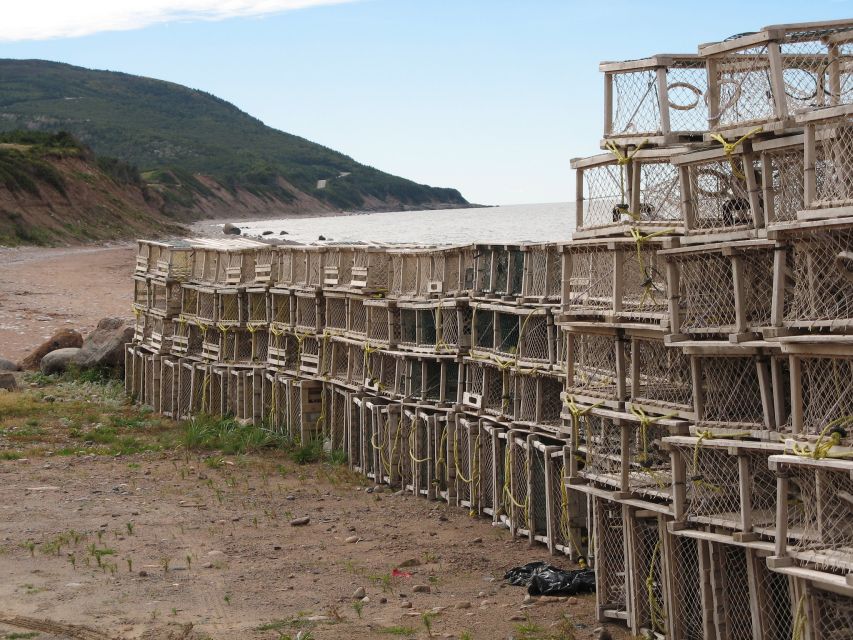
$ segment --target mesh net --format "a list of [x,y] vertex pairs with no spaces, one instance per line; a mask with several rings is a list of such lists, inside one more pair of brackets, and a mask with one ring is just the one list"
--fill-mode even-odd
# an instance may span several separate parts
[[708,357],[700,356],[699,361],[703,397],[702,414],[697,423],[706,426],[717,426],[725,428],[736,428],[763,429],[764,425],[763,407],[756,362],[752,357]]
[[754,170],[753,166],[744,167],[744,162],[741,156],[733,155],[728,158],[724,158],[688,165],[690,191],[689,201],[693,214],[692,228],[698,231],[719,230],[737,228],[751,228],[755,225],[749,201],[745,170]]
[[296,311],[295,326],[306,331],[315,331],[317,328],[317,319],[316,298],[313,296],[303,296],[295,295],[296,307]]
[[321,286],[323,278],[323,263],[324,253],[313,251],[309,251],[307,254],[307,284],[314,286]]
[[210,290],[198,290],[198,310],[197,315],[198,319],[209,323],[214,323],[217,319],[217,313],[216,294]]
[[755,596],[758,602],[759,618],[761,626],[762,637],[768,640],[790,640],[792,636],[792,605],[787,576],[768,569],[764,558],[759,558],[754,562],[755,580]]
[[360,298],[350,298],[349,305],[349,319],[348,332],[354,337],[361,338],[366,336],[367,320],[367,308],[364,303]]
[[853,640],[853,603],[850,598],[830,592],[814,589],[811,593],[811,623],[814,633],[817,637],[835,640]]
[[278,290],[272,290],[270,296],[272,309],[271,322],[282,328],[289,326],[291,320],[290,301],[291,297],[289,292]]
[[570,333],[569,354],[572,376],[567,382],[568,393],[607,399],[619,400],[618,394],[616,360],[617,336],[602,334]]
[[478,474],[479,478],[478,485],[479,492],[478,499],[478,504],[482,512],[493,516],[497,510],[497,497],[500,493],[501,487],[495,487],[494,480],[496,461],[499,466],[501,458],[496,458],[495,446],[497,438],[493,438],[492,430],[481,423],[478,427],[479,431],[480,444],[478,452],[479,456],[478,466],[479,470]]
[[680,348],[668,348],[662,340],[639,337],[633,337],[632,342],[632,354],[638,361],[639,380],[633,386],[633,399],[637,402],[660,407],[667,410],[674,409],[688,411],[693,410],[693,399],[690,358]]
[[475,270],[474,274],[475,278],[473,289],[475,294],[480,293],[488,292],[492,290],[492,285],[491,268],[493,251],[479,247],[476,255]]
[[793,242],[793,291],[790,297],[790,306],[786,310],[785,322],[797,326],[832,326],[836,320],[848,320],[853,317],[853,266],[849,257],[853,244],[853,229],[814,232],[797,236]]
[[506,455],[509,459],[508,469],[509,477],[505,479],[506,484],[504,488],[504,511],[510,515],[510,519],[514,528],[529,531],[530,523],[530,506],[528,490],[528,470],[529,466],[527,442],[522,437],[514,436],[509,439]]
[[663,567],[663,553],[660,525],[657,518],[642,518],[632,517],[630,521],[632,526],[632,551],[634,565],[632,578],[633,600],[634,604],[632,614],[638,627],[659,633],[665,633],[667,625],[665,575]]
[[435,348],[436,344],[436,315],[434,309],[419,309],[417,313],[418,331],[418,346],[425,348]]
[[614,263],[613,254],[604,246],[587,245],[579,246],[570,247],[569,251],[571,258],[571,276],[569,287],[568,300],[564,301],[570,311],[594,311],[599,312],[613,308],[614,304],[613,275]]
[[850,517],[851,504],[850,497],[853,493],[853,482],[848,471],[810,465],[786,463],[785,468],[789,475],[788,523],[789,551],[802,561],[806,561],[821,569],[834,568],[849,571],[851,567],[850,557],[853,552],[853,521]]
[[184,286],[182,289],[181,294],[181,314],[187,316],[196,316],[198,309],[198,289]]
[[472,329],[473,333],[472,337],[473,345],[477,350],[492,351],[495,345],[494,324],[494,313],[489,310],[483,310],[475,308],[472,313]]
[[655,70],[649,69],[612,74],[612,122],[610,131],[605,132],[610,135],[627,135],[658,134],[662,133],[660,110],[660,97],[657,90]]
[[666,270],[664,258],[658,254],[657,247],[642,241],[636,248],[623,249],[621,306],[621,316],[641,319],[664,317],[668,314]]
[[472,474],[472,460],[475,453],[474,447],[476,438],[471,438],[472,426],[469,420],[460,417],[456,422],[452,437],[453,462],[456,481],[456,494],[458,503],[464,506],[471,506],[477,499],[472,499],[474,486],[474,478]]
[[221,291],[217,293],[219,301],[219,313],[218,322],[223,323],[235,324],[241,322],[240,305],[240,297],[238,293],[234,292],[223,292]]
[[675,256],[680,275],[679,307],[681,314],[681,331],[686,333],[695,332],[730,332],[734,330],[736,320],[733,278],[731,262],[730,258],[719,253],[704,252],[695,254],[683,254]]
[[624,544],[625,540],[625,532],[621,505],[599,497],[592,497],[594,524],[594,565],[596,573],[596,586],[597,602],[600,609],[614,610],[618,612],[626,612],[628,608],[627,590],[626,561]]
[[535,423],[537,416],[538,380],[536,376],[529,376],[517,373],[511,373],[512,380],[513,396],[518,399],[518,409],[513,411],[513,417],[518,421],[530,423]]
[[584,205],[583,220],[583,228],[589,228],[610,225],[622,221],[624,212],[629,210],[629,181],[627,175],[626,165],[618,165],[614,159],[612,163],[585,168],[582,172]]
[[248,308],[248,322],[268,322],[267,309],[267,293],[265,292],[248,292],[247,296]]
[[530,497],[529,516],[531,532],[537,539],[548,543],[548,510],[546,484],[546,477],[547,473],[545,459],[546,453],[541,447],[531,447],[530,452]]
[[738,50],[715,59],[716,74],[709,81],[718,89],[720,103],[711,105],[709,117],[712,130],[767,121],[774,116],[773,107],[770,65],[767,44]]
[[765,190],[769,190],[770,198],[765,197],[765,207],[768,221],[783,222],[793,221],[797,219],[797,212],[804,209],[804,156],[803,145],[796,147],[786,147],[763,151],[762,155],[764,172],[763,179]]
[[753,634],[750,600],[749,582],[746,578],[748,574],[748,549],[741,547],[711,543],[712,571],[712,582],[714,586],[715,604],[721,618],[718,625],[725,637],[735,640],[752,640]]
[[325,328],[338,334],[347,330],[347,299],[336,297],[324,297],[326,307],[325,312]]
[[742,262],[744,275],[745,311],[747,327],[755,331],[765,327],[769,327],[771,322],[774,250],[770,248],[764,249],[754,249],[740,254],[739,258]]
[[[845,76],[849,80],[850,52],[844,44],[835,49],[828,42],[829,37],[837,38],[841,32],[846,32],[848,43],[850,31],[843,27],[788,32],[780,44],[780,48],[785,96],[789,113],[794,113],[806,109],[813,109],[834,104],[850,102],[850,83],[844,81]],[[842,77],[834,77],[840,72]]]
[[849,205],[853,200],[853,170],[848,159],[853,151],[853,117],[848,116],[822,122],[815,127],[816,142],[815,147],[815,200],[807,205],[811,207],[833,207]]
[[[463,335],[470,336],[470,323],[466,328],[464,325],[466,319],[465,312],[471,313],[465,307],[460,314],[456,306],[437,306],[435,311],[437,323],[440,329],[440,339],[435,346],[437,350],[451,351],[457,350],[462,343],[461,336]],[[462,320],[463,326],[460,328],[460,319]]]
[[579,474],[585,478],[615,488],[621,488],[621,472],[622,464],[621,435],[622,427],[612,418],[592,413],[584,415],[583,426],[583,431],[579,434],[583,439],[584,444],[578,447],[578,451],[583,454],[584,465]]
[[173,418],[174,406],[174,392],[175,378],[174,373],[175,371],[174,364],[164,359],[161,366],[161,374],[160,382],[161,386],[160,397],[160,411],[165,415]]
[[810,435],[819,435],[829,423],[853,416],[853,358],[819,357],[804,357],[794,356],[799,358],[801,370],[801,382],[803,410],[803,433]]
[[562,380],[554,377],[546,376],[539,377],[540,382],[541,408],[538,418],[538,424],[545,426],[559,426],[562,424],[561,415],[563,404],[561,397],[563,386]]
[[288,285],[293,283],[293,254],[290,249],[279,247],[277,251],[278,271],[278,276],[277,283],[281,285]]
[[443,393],[441,381],[441,376],[444,365],[443,361],[427,360],[426,365],[424,391],[424,399],[435,402],[443,400]]
[[551,334],[549,330],[547,317],[543,314],[533,314],[520,317],[520,332],[519,357],[526,361],[545,363],[549,361],[551,349]]
[[670,536],[670,540],[673,596],[672,600],[676,607],[671,618],[673,637],[688,640],[705,640],[703,621],[703,611],[698,554],[699,552],[697,540],[693,538]]
[[149,286],[148,281],[143,278],[134,278],[134,292],[133,303],[143,309],[149,308]]
[[431,470],[433,462],[433,452],[430,447],[428,420],[423,413],[417,412],[412,419],[412,432],[408,443],[409,451],[409,457],[413,466],[413,483],[415,492],[422,495],[428,495],[431,489]]
[[269,339],[270,335],[268,330],[263,326],[257,326],[250,331],[251,339],[251,361],[257,363],[262,363],[266,362],[268,355]]
[[416,309],[403,308],[399,309],[400,327],[400,344],[405,346],[412,347],[417,346],[417,313]]

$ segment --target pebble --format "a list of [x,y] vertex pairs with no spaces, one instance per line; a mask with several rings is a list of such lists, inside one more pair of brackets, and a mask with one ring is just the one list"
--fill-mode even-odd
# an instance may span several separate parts
[[467,601],[460,601],[462,602],[457,602],[455,606],[456,609],[470,609],[471,607],[471,602]]
[[524,596],[523,603],[526,604],[534,603],[538,601],[538,598],[535,597],[529,594],[528,594]]
[[516,621],[522,621],[526,620],[526,617],[519,614],[515,614],[509,618],[509,621],[515,622]]
[[350,536],[345,539],[345,543],[350,543],[348,544],[356,543],[359,541],[359,537],[354,535]]
[[412,603],[408,601],[404,601],[400,603],[401,608],[406,609],[411,609],[412,607]]
[[430,593],[431,591],[430,586],[428,585],[417,585],[413,587],[412,591],[415,593]]
[[386,604],[387,602],[387,598],[385,597],[381,597],[379,601],[381,605],[382,604]]
[[369,596],[364,596],[366,597],[361,598],[361,602],[366,603],[364,604],[370,603],[371,600],[370,600]]
[[296,518],[290,521],[290,526],[302,526],[307,525],[310,521],[310,517],[306,516],[304,517]]
[[474,539],[473,538],[472,543],[477,544],[484,542],[482,537],[478,537]]
[[484,598],[486,597],[486,593],[484,591],[480,591],[477,595],[478,598]]
[[576,597],[571,597],[568,599],[568,603],[571,604],[577,604],[578,600]]
[[287,495],[289,496],[286,496],[286,500],[290,501],[294,501],[295,500],[295,496],[291,495]]
[[416,567],[421,565],[420,559],[415,558],[411,558],[406,560],[399,564],[400,569],[401,568]]
[[366,595],[365,589],[362,587],[358,587],[353,594],[353,599],[361,599],[365,597]]

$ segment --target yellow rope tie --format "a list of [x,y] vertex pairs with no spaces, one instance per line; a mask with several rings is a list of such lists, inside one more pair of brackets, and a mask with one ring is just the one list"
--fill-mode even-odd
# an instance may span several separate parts
[[435,467],[436,483],[439,476],[439,469],[443,467],[446,473],[447,468],[446,457],[446,450],[445,450],[447,438],[447,430],[448,428],[445,424],[439,443],[439,449],[438,456]]
[[746,176],[737,168],[733,154],[741,144],[755,135],[763,131],[763,128],[759,126],[753,129],[733,142],[727,142],[721,134],[711,134],[711,138],[721,144],[724,152],[730,164],[733,174],[741,180],[745,180]]
[[272,387],[271,402],[268,421],[271,429],[275,429],[277,426],[275,418],[278,401],[278,386],[277,381],[274,376],[272,383]]
[[592,440],[587,421],[581,419],[591,411],[604,403],[602,402],[597,403],[589,407],[584,408],[580,408],[577,404],[573,396],[569,396],[564,402],[572,417],[572,424],[573,446],[576,451],[579,440],[579,427],[582,421],[586,428],[584,430],[587,443],[587,452],[583,462],[589,462],[591,454],[589,447]]
[[804,593],[800,598],[797,604],[796,614],[792,626],[792,640],[804,640],[806,636],[807,618],[806,613],[805,600],[806,596]]
[[416,442],[416,432],[415,423],[417,418],[413,416],[412,419],[412,427],[409,434],[409,455],[412,462],[416,464],[420,464],[432,460],[429,456],[420,459],[415,456]]
[[640,433],[642,445],[642,450],[637,457],[639,465],[643,472],[648,474],[657,485],[660,490],[666,489],[666,483],[659,473],[652,469],[652,462],[649,457],[648,448],[648,429],[659,421],[671,418],[677,415],[674,412],[663,416],[653,417],[647,415],[642,408],[632,406],[630,412],[640,421]]
[[651,300],[652,304],[657,304],[654,294],[654,279],[652,274],[646,272],[646,267],[642,255],[643,244],[650,239],[663,235],[669,234],[675,231],[674,227],[657,231],[644,235],[637,228],[631,228],[630,233],[635,242],[637,255],[637,261],[640,268],[640,272],[644,278],[642,285],[644,290],[639,305],[642,309],[647,299]]
[[470,478],[465,478],[460,469],[459,463],[458,440],[458,434],[456,429],[454,429],[453,446],[454,462],[455,470],[457,477],[463,481],[466,484],[470,485],[473,478],[473,473]]
[[629,206],[626,201],[625,177],[625,173],[621,168],[628,165],[632,162],[634,157],[649,140],[644,138],[629,154],[624,154],[618,146],[613,141],[609,141],[605,144],[607,149],[616,159],[616,163],[619,170],[619,176],[621,200],[621,206],[617,205],[620,212],[630,216],[633,220],[638,220],[640,215],[629,212]]
[[828,423],[822,430],[813,447],[808,442],[801,445],[794,443],[792,447],[793,453],[801,457],[818,460],[826,458],[844,458],[853,457],[853,451],[847,451],[839,453],[831,453],[832,448],[839,445],[844,434],[843,425],[850,425],[853,421],[853,416],[844,416]]
[[[571,517],[569,509],[569,501],[566,472],[565,467],[562,468],[560,481],[561,499],[561,505],[562,515],[560,523],[560,531],[564,540],[568,540],[576,553],[580,554],[581,547],[571,526]],[[580,557],[578,562],[581,566],[585,566],[586,562],[584,558]]]
[[480,489],[481,475],[480,470],[481,431],[478,429],[475,442],[473,462],[471,471],[472,479],[472,485],[470,493],[470,500],[471,504],[469,514],[472,517],[477,515],[477,508],[479,505]]
[[[504,486],[503,491],[504,497],[509,499],[510,505],[523,510],[525,527],[529,529],[529,510],[530,496],[526,494],[525,501],[523,504],[515,500],[512,491],[512,475],[511,452],[512,444],[508,442],[505,454],[504,475]],[[525,470],[529,476],[529,464],[525,458]],[[506,508],[506,501],[503,506]]]
[[722,492],[722,488],[704,480],[703,476],[698,472],[699,460],[699,454],[701,443],[706,440],[714,439],[715,435],[710,430],[698,431],[698,437],[695,443],[693,454],[691,482],[695,485],[705,487],[716,493]]
[[654,631],[662,630],[663,627],[661,623],[667,619],[663,607],[656,597],[654,591],[654,584],[655,562],[660,553],[660,539],[658,539],[654,547],[649,565],[649,570],[646,579],[646,585],[648,597],[648,601],[652,624]]
[[327,436],[326,408],[326,397],[327,399],[326,385],[323,385],[321,392],[321,411],[315,423],[315,429],[319,428],[324,438]]

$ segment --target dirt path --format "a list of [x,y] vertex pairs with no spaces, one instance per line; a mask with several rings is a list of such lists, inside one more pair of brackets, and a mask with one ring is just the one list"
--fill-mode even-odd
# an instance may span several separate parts
[[135,261],[135,247],[128,245],[119,247],[48,249],[37,248],[15,249],[0,249],[0,356],[16,362],[60,328],[69,327],[82,332],[84,336],[93,329],[100,319],[107,316],[131,317],[132,277]]
[[[86,456],[0,462],[0,638],[29,629],[42,637],[178,639],[281,638],[347,639],[428,637],[422,614],[427,613],[434,638],[472,638],[583,639],[593,637],[594,598],[546,599],[525,606],[523,588],[504,586],[501,577],[508,567],[547,557],[545,548],[510,539],[508,533],[457,508],[411,496],[365,492],[361,479],[342,467],[299,466],[284,457],[254,456],[223,459],[152,453],[131,457]],[[354,590],[363,586],[370,601],[354,607]],[[290,520],[309,515],[306,526],[290,526]],[[394,577],[393,570],[403,565],[411,577]],[[414,592],[416,584],[429,588],[429,593]]]

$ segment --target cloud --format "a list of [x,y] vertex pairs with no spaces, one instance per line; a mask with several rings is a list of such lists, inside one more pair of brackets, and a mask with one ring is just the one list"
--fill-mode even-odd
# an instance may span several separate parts
[[159,23],[177,21],[219,20],[236,17],[266,15],[291,10],[351,2],[355,0],[100,0],[15,0],[4,7],[0,27],[0,41],[43,40],[84,36],[105,31],[117,31],[137,29]]

